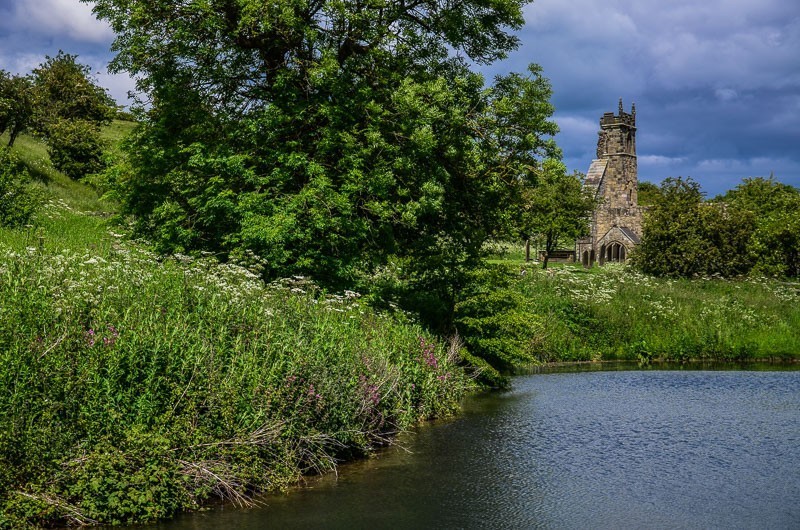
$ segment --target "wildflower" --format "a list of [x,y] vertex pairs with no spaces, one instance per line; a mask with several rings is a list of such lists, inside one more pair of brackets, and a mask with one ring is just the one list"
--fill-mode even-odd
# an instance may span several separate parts
[[112,325],[108,325],[109,336],[103,336],[103,342],[105,346],[110,347],[115,344],[116,340],[119,336],[118,330]]
[[435,356],[434,351],[434,344],[427,343],[424,338],[420,336],[419,338],[420,344],[422,351],[422,357],[425,363],[434,370],[438,368],[438,361]]

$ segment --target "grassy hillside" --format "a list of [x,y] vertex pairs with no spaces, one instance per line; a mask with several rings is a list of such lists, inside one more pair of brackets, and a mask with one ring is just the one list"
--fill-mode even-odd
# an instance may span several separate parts
[[[438,343],[402,314],[378,314],[361,304],[355,292],[329,296],[301,277],[265,286],[255,269],[184,256],[162,258],[129,240],[106,220],[114,208],[90,189],[52,170],[43,146],[30,137],[21,137],[14,148],[50,196],[34,226],[0,232],[0,529],[55,524],[120,523],[161,519],[218,497],[246,505],[252,492],[283,487],[304,473],[332,469],[338,460],[364,453],[420,419],[452,414],[471,383],[455,364],[459,345]],[[105,133],[117,141],[130,126],[117,123]]]

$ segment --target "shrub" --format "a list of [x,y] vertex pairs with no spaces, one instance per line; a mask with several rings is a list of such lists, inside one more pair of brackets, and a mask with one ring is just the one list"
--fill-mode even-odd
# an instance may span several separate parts
[[71,178],[77,180],[87,175],[99,172],[105,167],[103,156],[104,145],[100,137],[99,127],[94,123],[82,120],[60,120],[48,128],[48,140],[49,154],[54,168]]
[[42,202],[42,191],[30,182],[30,178],[26,169],[16,156],[7,149],[0,149],[0,226],[18,227],[29,223]]
[[540,336],[540,317],[533,313],[527,299],[511,286],[514,275],[509,268],[497,266],[477,271],[472,277],[471,290],[455,307],[455,325],[471,354],[482,359],[492,366],[505,370],[511,370],[517,366],[535,362],[536,342]]

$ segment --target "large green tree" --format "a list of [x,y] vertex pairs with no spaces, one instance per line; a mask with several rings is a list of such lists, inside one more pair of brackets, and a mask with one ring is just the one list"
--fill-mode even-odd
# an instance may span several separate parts
[[166,251],[203,248],[227,255],[251,251],[263,258],[267,277],[306,272],[327,283],[348,283],[392,259],[409,282],[451,305],[466,269],[478,259],[482,242],[508,222],[507,209],[521,203],[521,178],[541,157],[557,154],[549,135],[557,131],[551,120],[550,87],[536,67],[527,75],[502,76],[490,89],[468,65],[501,59],[518,45],[510,31],[521,27],[523,0],[357,0],[93,0],[96,15],[109,21],[118,36],[114,46],[118,53],[112,67],[136,76],[145,100],[146,119],[130,146],[130,172],[121,191],[128,211],[136,216],[138,227]]

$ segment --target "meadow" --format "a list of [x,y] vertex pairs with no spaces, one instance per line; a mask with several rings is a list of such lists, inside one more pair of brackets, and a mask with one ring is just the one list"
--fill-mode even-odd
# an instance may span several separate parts
[[800,355],[800,284],[763,278],[722,279],[718,278],[670,279],[648,276],[624,265],[610,264],[601,268],[585,269],[579,266],[568,265],[542,270],[535,266],[526,267],[526,274],[513,283],[511,289],[526,300],[526,310],[532,314],[530,347],[537,362],[621,360],[654,361],[687,361],[704,360],[737,361],[766,360],[783,361],[796,360]]

